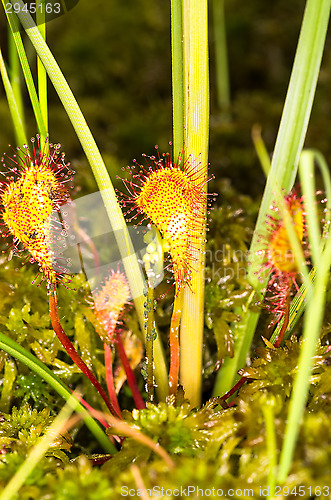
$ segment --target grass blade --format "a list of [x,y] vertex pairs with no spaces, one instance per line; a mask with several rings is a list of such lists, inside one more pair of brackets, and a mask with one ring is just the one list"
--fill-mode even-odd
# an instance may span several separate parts
[[230,108],[231,104],[230,99],[230,84],[227,49],[226,29],[225,10],[225,6],[226,0],[213,0],[212,3],[213,25],[215,45],[216,72],[217,92],[218,105],[222,114],[221,117],[225,120],[230,119]]
[[[20,0],[16,0],[20,7],[19,18],[38,55],[39,56],[76,132],[88,160],[97,183],[119,248],[139,319],[141,330],[144,331],[144,305],[145,299],[143,293],[145,284],[141,276],[141,272],[120,206],[117,201],[116,195],[104,162],[92,134],[68,84],[48,46],[43,39],[38,29],[29,13],[23,11],[24,3]],[[155,373],[157,388],[160,399],[165,399],[168,389],[167,372],[161,343],[158,335],[154,345]]]
[[[4,334],[0,333],[0,348],[26,365],[49,384],[55,391],[67,401],[72,397],[72,393],[67,388],[52,372],[49,368],[45,365],[28,351]],[[114,453],[117,451],[107,436],[78,400],[76,398],[75,411],[81,415],[84,422],[102,446],[105,451],[109,453]]]
[[308,0],[307,2],[295,59],[275,148],[270,173],[268,178],[250,251],[250,261],[249,278],[254,288],[259,289],[263,288],[259,282],[256,274],[259,270],[262,263],[261,257],[257,254],[260,246],[259,239],[261,234],[265,234],[265,225],[266,215],[274,198],[274,187],[278,186],[279,191],[289,192],[293,185],[296,175],[298,163],[307,129],[321,63],[330,13],[331,0]]
[[[43,120],[46,130],[48,130],[48,112],[47,89],[47,74],[41,60],[38,55],[37,60],[38,88],[39,101]],[[40,4],[40,8],[37,8],[36,16],[36,20],[39,30],[44,41],[46,41],[46,24],[45,20],[46,16],[46,9],[45,0],[41,0]],[[41,142],[44,143],[46,136],[41,135]]]
[[20,74],[21,68],[16,46],[15,41],[13,35],[9,29],[8,38],[8,51],[9,71],[8,71],[15,99],[20,116],[23,123],[24,131],[25,131],[24,108],[21,87],[21,81]]
[[[297,171],[298,163],[306,133],[317,83],[331,9],[331,0],[307,0],[306,7],[290,82],[287,94],[269,174],[250,250],[248,277],[260,300],[262,299],[261,291],[267,284],[260,282],[258,274],[263,263],[263,256],[259,255],[261,237],[266,235],[265,221],[271,204],[278,201],[277,194],[283,192],[288,193],[293,186]],[[242,367],[237,365],[238,360],[246,360],[249,350],[249,342],[242,342],[241,335],[247,335],[247,339],[252,339],[258,320],[259,314],[247,307],[242,313],[242,320],[240,325],[234,325],[235,348],[243,349],[234,359],[226,359],[224,366],[226,373],[236,374],[237,370]],[[218,375],[217,383],[222,389],[226,388],[225,392],[234,385],[237,376],[222,381],[223,373],[223,366]],[[241,330],[241,324],[245,324],[249,326],[244,334]],[[305,273],[304,262],[301,257],[302,269]],[[294,240],[289,233],[291,244]]]
[[[1,0],[6,13],[9,25],[14,41],[16,45],[17,52],[20,60],[25,80],[30,98],[36,121],[38,130],[41,136],[46,136],[47,131],[44,123],[42,115],[39,101],[33,79],[29,64],[23,44],[21,35],[19,31],[19,24],[17,17],[14,13],[7,12],[5,0]],[[22,145],[26,141],[24,141],[19,143]]]
[[20,144],[23,144],[27,142],[26,137],[24,131],[24,126],[15,97],[8,75],[2,53],[0,49],[0,71],[4,86],[8,102],[9,108],[13,123],[16,137]]
[[[184,61],[184,80],[185,84],[184,101],[184,115],[185,125],[184,146],[185,159],[189,160],[192,165],[192,171],[199,172],[201,177],[207,179],[208,157],[209,123],[209,84],[208,61],[208,31],[207,0],[184,0],[183,5]],[[205,241],[206,221],[200,221],[197,225],[196,249],[194,255],[193,275],[190,287],[186,287],[184,291],[184,301],[180,332],[180,346],[181,350],[180,371],[180,379],[185,391],[185,396],[189,399],[193,406],[199,406],[201,398],[202,369],[203,330],[204,324],[204,260],[201,252],[205,247]]]
[[181,151],[182,153],[184,137],[184,93],[183,70],[183,41],[182,18],[182,0],[171,0],[171,24],[172,46],[172,89],[173,111],[173,144],[174,160],[178,159],[178,155]]

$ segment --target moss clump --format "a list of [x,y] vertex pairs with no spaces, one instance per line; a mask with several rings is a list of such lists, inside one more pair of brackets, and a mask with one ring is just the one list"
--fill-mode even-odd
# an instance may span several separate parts
[[53,406],[57,404],[58,397],[54,393],[54,392],[40,377],[33,373],[30,373],[26,375],[21,374],[16,378],[16,387],[13,396],[21,400],[21,404],[24,405],[28,403],[32,404],[34,409],[41,410],[46,407],[52,408]]
[[[81,455],[71,463],[63,463],[60,468],[50,464],[48,460],[56,460],[53,455],[42,460],[20,492],[20,498],[53,499],[70,500],[76,498],[91,500],[107,498],[113,500],[133,489],[137,497],[142,494],[138,490],[143,487],[159,494],[163,491],[181,489],[196,494],[199,488],[212,497],[219,489],[226,498],[228,490],[234,490],[233,498],[266,498],[262,490],[268,487],[270,468],[272,462],[266,429],[266,407],[271,413],[276,444],[275,457],[278,462],[288,415],[290,398],[301,345],[295,338],[290,338],[282,349],[260,348],[257,357],[245,371],[245,375],[249,377],[248,383],[242,387],[232,407],[220,410],[218,398],[210,401],[200,409],[194,409],[185,401],[175,408],[170,401],[156,405],[148,404],[146,409],[122,412],[124,419],[135,429],[149,437],[165,449],[175,463],[172,469],[153,451],[132,438],[125,438],[120,451],[100,467],[93,467],[92,462],[85,456]],[[324,346],[318,346],[310,382],[307,410],[300,426],[297,446],[291,470],[284,487],[292,489],[303,485],[306,493],[301,498],[314,498],[315,486],[318,497],[318,487],[327,487],[329,483],[331,456],[330,405],[331,391],[329,358]],[[6,439],[5,450],[0,467],[0,485],[4,486],[21,463],[29,448],[26,443],[35,443],[48,428],[51,418],[47,412],[38,412],[26,406],[25,411],[14,409],[12,416],[6,414],[0,426],[0,431]],[[66,444],[59,443],[60,451],[67,453]],[[29,429],[39,429],[32,432],[33,440],[30,436]],[[137,483],[137,477],[142,477],[142,482]]]
[[[0,446],[6,451],[5,458],[9,452],[16,452],[24,457],[30,450],[33,446],[37,445],[41,438],[46,434],[54,419],[50,414],[50,410],[46,408],[39,412],[26,404],[19,408],[13,407],[10,414],[0,413]],[[66,452],[70,451],[72,444],[70,434],[66,433],[60,436],[57,436],[47,454],[47,456],[56,457],[63,461],[69,461]]]
[[220,366],[226,357],[234,355],[233,323],[239,322],[242,318],[236,313],[247,301],[252,289],[246,278],[247,274],[247,262],[249,245],[253,234],[255,219],[257,215],[258,207],[249,196],[240,195],[233,187],[228,179],[224,179],[211,188],[220,192],[217,200],[218,204],[211,212],[210,228],[206,251],[205,328],[204,371],[205,377],[209,376],[216,366]]
[[55,474],[49,475],[47,479],[47,487],[43,496],[40,496],[41,500],[49,498],[55,498],[58,500],[107,500],[112,497],[111,494],[113,489],[110,481],[105,474],[98,469],[93,467],[91,461],[85,456],[81,456],[75,462],[68,464],[65,468],[57,469]]

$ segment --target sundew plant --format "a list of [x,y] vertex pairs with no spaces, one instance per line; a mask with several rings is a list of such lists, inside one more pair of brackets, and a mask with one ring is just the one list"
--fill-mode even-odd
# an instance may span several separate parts
[[[331,179],[327,161],[329,120],[322,121],[317,134],[314,122],[325,115],[319,100],[313,108],[316,89],[330,78],[327,63],[330,59],[327,37],[331,0],[296,0],[302,9],[294,12],[288,4],[279,0],[280,22],[274,25],[274,5],[259,11],[259,1],[243,6],[238,0],[173,0],[162,3],[134,0],[127,6],[99,0],[83,8],[80,2],[2,0],[0,69],[3,85],[0,113],[8,118],[1,125],[0,229],[1,233],[0,299],[0,500],[25,499],[150,497],[161,491],[171,498],[181,495],[241,498],[329,497],[331,472],[329,315],[331,248]],[[102,46],[93,45],[95,33],[82,29],[78,37],[61,28],[84,21],[83,11],[102,35]],[[272,41],[246,51],[246,43],[254,31]],[[280,36],[282,19],[290,30],[292,59],[284,63],[290,49]],[[263,53],[270,61],[268,74],[259,72],[258,58]],[[82,108],[73,93],[86,85]],[[70,71],[77,61],[91,72]],[[257,73],[261,93],[250,91]],[[235,82],[243,78],[248,88],[241,92]],[[142,62],[149,50],[152,62]],[[250,29],[244,18],[252,15]],[[271,83],[270,95],[262,87]]]

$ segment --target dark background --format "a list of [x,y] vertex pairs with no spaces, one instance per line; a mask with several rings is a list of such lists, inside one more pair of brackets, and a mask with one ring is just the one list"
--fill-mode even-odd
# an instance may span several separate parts
[[[47,41],[67,80],[75,95],[100,149],[113,180],[121,171],[121,167],[130,164],[133,158],[140,159],[142,153],[152,154],[157,143],[161,151],[168,150],[172,134],[170,28],[170,0],[148,0],[81,0],[71,11],[47,24]],[[256,123],[261,125],[264,139],[270,153],[274,146],[296,48],[305,4],[304,0],[277,0],[273,2],[262,0],[228,0],[226,4],[229,64],[231,83],[232,120],[225,121],[217,106],[212,7],[210,1],[210,74],[211,88],[210,155],[211,171],[218,177],[230,177],[235,187],[241,192],[257,196],[262,193],[265,180],[251,141],[251,128]],[[75,133],[55,92],[49,82],[49,126],[51,141],[60,142],[77,173],[76,181],[86,190],[96,190],[91,173]],[[328,39],[306,145],[319,148],[329,161],[331,152],[330,99],[331,77],[330,66],[331,60],[330,41]],[[0,85],[0,154],[8,149],[8,143],[14,144],[14,134],[3,89]],[[28,96],[24,88],[24,96],[28,138],[37,132]],[[0,40],[5,59],[7,55],[6,19],[2,11],[0,18]],[[36,65],[34,51],[28,40],[24,38],[34,74]]]

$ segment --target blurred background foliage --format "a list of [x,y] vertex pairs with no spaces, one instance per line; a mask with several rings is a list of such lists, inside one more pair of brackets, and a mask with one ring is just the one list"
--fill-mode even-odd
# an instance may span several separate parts
[[[237,311],[251,291],[245,276],[246,259],[265,179],[252,143],[251,132],[254,124],[259,124],[269,152],[273,149],[289,80],[305,4],[305,0],[278,0],[270,4],[260,0],[247,1],[227,0],[226,5],[227,36],[231,100],[230,118],[223,115],[217,104],[213,10],[210,0],[210,78],[211,82],[210,171],[216,176],[209,189],[219,194],[211,217],[206,259],[206,298],[204,363],[205,395],[209,398],[217,368],[226,356],[233,356],[233,338],[230,324],[240,320]],[[47,41],[74,93],[99,146],[114,184],[123,190],[123,183],[115,177],[123,174],[121,168],[131,163],[134,157],[140,162],[142,153],[153,154],[156,143],[161,151],[168,151],[172,133],[170,30],[170,1],[128,0],[124,4],[114,0],[89,2],[81,0],[71,11],[47,24]],[[44,351],[36,353],[42,359],[46,352],[54,364],[59,346],[54,347],[45,305],[45,289],[29,286],[36,273],[35,269],[21,268],[16,258],[3,269],[3,294],[6,287],[13,290],[3,304],[0,319],[3,331],[13,331],[12,326],[23,322],[42,336]],[[76,171],[74,197],[97,190],[96,185],[75,133],[55,92],[49,82],[49,113],[51,142],[60,142],[68,160]],[[331,71],[330,39],[327,39],[317,92],[305,146],[321,150],[330,164],[331,158],[331,128],[329,124]],[[0,153],[8,150],[8,143],[14,144],[14,135],[5,95],[0,86]],[[172,290],[159,302],[156,317],[165,346],[167,346],[168,325],[171,312]],[[8,359],[0,358],[0,370],[7,362],[7,370],[12,374],[1,403],[5,409],[13,399],[12,388],[17,376]],[[36,134],[35,124],[27,92],[23,89],[28,137]],[[8,52],[6,21],[4,14],[0,19],[0,42],[6,58]],[[89,292],[84,284],[80,298],[76,293],[75,300],[81,304],[80,323],[85,324],[85,297]],[[71,318],[73,299],[61,301],[62,317]],[[24,39],[34,73],[36,66],[34,51],[24,34]],[[85,360],[92,364],[100,377],[104,376],[99,358]],[[130,314],[128,328],[136,332],[137,324],[132,310]],[[94,331],[90,325],[83,328],[89,340]],[[170,287],[165,282],[160,288],[160,294],[165,293]],[[18,288],[24,293],[29,289],[29,298],[19,297]],[[80,330],[76,325],[64,325],[71,331]],[[265,334],[265,328],[261,324],[257,335]],[[78,342],[85,353],[85,342],[80,338]],[[13,325],[9,325],[7,316],[10,312]],[[76,372],[72,366],[70,376],[75,378]]]
[[[245,276],[245,261],[237,255],[246,256],[265,180],[251,140],[252,125],[259,124],[269,153],[274,146],[299,34],[305,0],[250,1],[228,0],[226,6],[228,49],[231,92],[231,119],[224,118],[217,105],[214,34],[211,9],[210,64],[211,76],[210,169],[216,178],[209,188],[219,194],[211,219],[206,259],[206,294],[204,368],[204,400],[211,396],[216,370],[226,355],[233,355],[232,324],[241,319],[235,312],[251,292]],[[47,25],[47,41],[74,93],[99,146],[114,183],[122,189],[122,182],[115,179],[134,157],[140,162],[142,153],[153,154],[156,143],[162,152],[168,150],[172,133],[170,33],[170,2],[143,0],[81,0],[73,10]],[[192,414],[185,406],[167,411],[161,404],[135,415],[135,425],[162,444],[177,461],[172,475],[161,460],[155,459],[151,468],[146,456],[140,461],[147,488],[160,483],[170,487],[180,484],[219,485],[223,488],[267,484],[266,465],[270,460],[266,443],[264,406],[272,404],[278,443],[283,436],[293,375],[296,370],[299,344],[294,341],[275,353],[261,346],[256,350],[259,357],[245,373],[253,382],[240,391],[238,407],[213,412],[213,403]],[[35,352],[70,388],[80,384],[87,401],[96,408],[101,404],[93,388],[70,363],[51,330],[45,288],[30,285],[37,273],[37,267],[23,266],[17,258],[7,262],[8,251],[0,261],[0,331]],[[49,424],[49,414],[42,409],[50,406],[52,417],[62,405],[61,399],[25,367],[3,352],[0,356],[0,371],[4,376],[0,400],[0,411],[5,412],[0,423],[0,446],[12,445],[0,467],[0,486],[4,485],[24,459],[26,449],[33,438],[21,423],[22,419],[42,434]],[[51,498],[61,488],[61,498],[118,498],[121,484],[136,486],[129,465],[133,456],[146,454],[146,449],[128,439],[118,461],[121,472],[110,463],[100,471],[82,456],[67,467],[54,467],[54,457],[62,461],[72,445],[69,441],[58,443],[56,454],[41,462],[19,498]],[[309,410],[306,414],[289,485],[328,485],[330,473],[331,440],[329,430],[330,364],[318,350],[310,383]],[[60,319],[85,360],[104,382],[102,345],[85,313],[90,289],[82,276],[76,276],[73,283],[76,290],[59,289]],[[76,173],[74,185],[84,193],[96,191],[96,185],[73,129],[55,93],[49,83],[51,141],[61,143]],[[306,146],[321,150],[329,165],[331,161],[330,90],[331,80],[331,41],[327,40]],[[0,85],[0,157],[15,140],[4,91]],[[156,318],[165,346],[171,312],[172,290],[157,303]],[[95,442],[80,423],[72,432],[75,443],[71,458],[83,452],[90,454],[96,451]],[[37,134],[26,90],[24,96],[28,138]],[[3,14],[0,18],[0,43],[6,58],[8,54],[6,20]],[[133,309],[128,314],[127,327],[135,333],[139,327]],[[131,397],[124,385],[120,401],[122,408],[131,408]],[[330,334],[330,308],[326,309],[323,336]],[[34,52],[24,36],[35,75]],[[22,405],[19,411],[6,415],[13,404]],[[163,282],[159,289],[162,294],[170,288]],[[260,324],[258,336],[266,331]],[[54,474],[45,475],[45,471],[54,470]],[[189,444],[194,441],[197,445],[195,450]],[[19,428],[21,439],[15,438]]]
[[[104,157],[114,183],[121,167],[131,163],[133,158],[140,159],[142,153],[152,154],[157,143],[161,151],[168,150],[172,134],[170,32],[170,1],[128,0],[124,3],[113,0],[80,1],[77,6],[63,16],[47,23],[47,40],[79,103]],[[217,106],[215,61],[212,12],[210,7],[211,134],[210,139],[210,156],[211,170],[218,177],[230,177],[235,187],[245,194],[261,195],[264,185],[264,177],[252,146],[251,128],[256,122],[262,126],[262,133],[270,154],[274,145],[293,61],[305,4],[305,0],[280,0],[270,3],[259,0],[249,1],[227,0],[226,13],[232,120],[224,120]],[[93,192],[96,188],[77,138],[57,96],[49,83],[50,115],[50,134],[52,142],[60,142],[77,172],[76,184]],[[329,162],[331,151],[331,128],[328,121],[331,103],[328,98],[331,80],[330,63],[330,41],[328,39],[306,144],[321,149]],[[14,137],[6,99],[2,90],[0,101],[0,151],[6,151],[8,143],[14,143]],[[27,135],[32,137],[36,131],[27,95],[24,90],[28,128]],[[0,42],[5,54],[7,45],[6,20],[3,14],[0,20]],[[33,51],[30,46],[31,64],[35,68]]]

